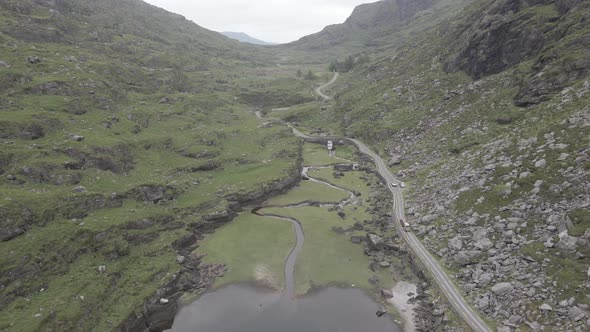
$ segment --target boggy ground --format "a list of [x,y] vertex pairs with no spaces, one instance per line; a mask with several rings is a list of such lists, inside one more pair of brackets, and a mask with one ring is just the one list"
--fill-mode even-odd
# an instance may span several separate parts
[[[333,164],[343,163],[342,158],[326,159],[327,153],[323,147],[306,143],[303,150],[304,165],[318,164],[323,166],[309,169],[308,175],[313,179],[327,182],[339,188],[334,188],[320,182],[304,181],[287,193],[268,200],[256,213],[282,216],[297,220],[302,226],[305,236],[305,241],[295,267],[295,294],[302,295],[313,289],[330,286],[357,287],[366,290],[386,306],[391,295],[413,299],[415,311],[404,310],[399,312],[408,327],[434,326],[435,320],[431,318],[432,307],[425,309],[419,306],[425,298],[424,289],[427,285],[416,275],[411,258],[397,243],[393,229],[388,226],[387,205],[377,203],[385,201],[379,189],[380,179],[369,171],[334,171]],[[292,227],[288,222],[253,214],[249,211],[240,214],[233,222],[221,227],[212,235],[201,241],[196,253],[204,255],[203,261],[209,264],[226,263],[227,271],[224,277],[216,280],[215,287],[242,282],[251,282],[275,289],[282,289],[284,285],[284,261],[293,246],[295,237]],[[394,287],[401,279],[420,283],[417,292],[409,295],[398,293]],[[339,149],[346,158],[355,158],[351,147]],[[392,301],[396,308],[405,309],[409,307]],[[380,235],[369,240],[368,233]],[[348,202],[339,206],[338,202]]]

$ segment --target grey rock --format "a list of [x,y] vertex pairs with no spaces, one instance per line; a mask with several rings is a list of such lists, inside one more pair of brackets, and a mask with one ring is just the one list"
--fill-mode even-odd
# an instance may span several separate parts
[[159,103],[162,104],[171,104],[173,101],[173,99],[169,97],[168,98],[167,96],[160,99]]
[[478,285],[481,287],[485,286],[489,284],[490,284],[493,279],[493,274],[489,273],[485,272],[487,273],[483,273],[478,279]]
[[75,134],[71,134],[69,137],[71,140],[79,142],[83,141],[86,138],[83,136]]
[[544,246],[547,248],[553,248],[555,245],[553,241],[553,239],[554,238],[550,237],[544,242]]
[[488,238],[484,238],[480,240],[479,240],[475,243],[475,247],[479,248],[481,250],[485,251],[492,248],[494,244]]
[[29,56],[28,55],[27,60],[30,64],[37,64],[43,61],[37,56]]
[[549,148],[552,149],[562,150],[568,147],[570,145],[561,143],[559,144],[551,144],[550,143]]
[[362,238],[359,236],[351,236],[350,240],[352,241],[350,242],[357,244],[362,242]]
[[5,176],[8,181],[12,181],[16,180],[16,176],[15,176],[12,174],[8,174]]
[[370,247],[373,248],[377,248],[383,244],[383,239],[377,235],[375,234],[369,233],[367,236],[367,240]]
[[0,67],[9,68],[10,66],[5,62],[0,60]]
[[83,186],[79,186],[75,187],[72,191],[75,193],[83,193],[87,191],[87,189]]
[[402,160],[402,156],[399,154],[392,154],[390,159],[388,163],[389,166],[393,166],[401,164]]
[[583,319],[587,316],[587,313],[578,307],[576,306],[572,306],[574,307],[569,308],[568,313],[568,317],[575,322],[577,322]]
[[545,303],[543,304],[539,307],[540,310],[545,311],[551,311],[554,309],[551,306]]
[[178,257],[177,255],[176,261],[177,263],[182,265],[183,264],[186,262],[186,257],[181,255],[179,255]]
[[429,223],[438,219],[439,217],[438,215],[434,214],[429,214],[431,215],[427,215],[421,218],[421,221],[424,223]]
[[106,271],[106,266],[104,265],[102,265],[98,267],[99,274],[100,273],[105,273]]
[[463,242],[459,236],[457,236],[449,240],[448,244],[450,248],[458,251],[462,249],[463,247]]
[[480,251],[459,251],[454,257],[455,263],[460,266],[464,266],[475,263],[479,260]]
[[539,323],[535,322],[531,322],[525,321],[525,324],[530,327],[533,331],[537,331],[541,330],[541,325]]
[[392,265],[387,261],[383,261],[379,263],[380,266],[384,268],[390,267]]
[[542,159],[535,162],[535,167],[537,168],[541,168],[545,167],[547,163],[545,159]]
[[570,155],[566,153],[561,153],[559,157],[556,159],[559,161],[563,161],[567,159]]
[[386,289],[382,289],[381,292],[381,296],[386,299],[389,299],[394,297],[394,296],[391,290]]
[[512,315],[511,317],[510,315],[509,321],[511,324],[516,325],[520,324],[522,320],[522,316],[518,315]]
[[567,232],[561,232],[559,236],[559,242],[554,246],[556,247],[563,250],[575,251],[577,248],[577,242],[578,238],[574,237],[568,235]]
[[486,296],[477,300],[476,304],[479,309],[481,310],[485,310],[489,308],[490,302],[488,297]]
[[497,284],[492,287],[492,292],[493,292],[497,295],[502,296],[507,294],[511,292],[514,288],[514,286],[510,283],[506,282],[502,282]]
[[536,187],[537,188],[542,186],[544,182],[543,180],[537,180],[534,185],[534,187]]

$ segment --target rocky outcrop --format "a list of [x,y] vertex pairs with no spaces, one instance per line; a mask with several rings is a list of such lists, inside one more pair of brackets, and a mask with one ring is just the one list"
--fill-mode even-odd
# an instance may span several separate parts
[[[446,63],[446,69],[451,72],[462,70],[475,79],[498,73],[527,60],[539,57],[528,76],[521,84],[514,102],[517,106],[528,106],[548,100],[551,94],[560,91],[569,84],[590,75],[590,61],[587,56],[575,56],[589,47],[590,41],[583,31],[584,25],[577,17],[580,7],[589,7],[584,2],[575,0],[568,1],[530,0],[502,0],[485,5],[477,3],[472,6],[472,17],[468,20],[471,26],[460,26],[455,37],[457,53]],[[566,34],[570,36],[570,42],[561,42],[561,38]],[[546,45],[550,45],[550,50],[544,49]]]
[[39,184],[66,185],[76,185],[81,181],[82,175],[77,172],[67,172],[63,170],[63,168],[55,165],[43,164],[44,165],[32,166],[26,166],[20,169],[19,174],[29,179],[31,182]]
[[0,219],[4,221],[0,226],[0,241],[7,241],[23,234],[33,225],[37,225],[42,226],[58,218],[74,219],[83,218],[90,213],[99,209],[120,207],[122,204],[122,197],[116,194],[105,196],[97,194],[81,194],[73,196],[67,197],[48,203],[53,207],[51,210],[39,210],[40,206],[27,202],[13,203],[0,207]]
[[168,201],[174,200],[181,192],[176,187],[170,186],[147,184],[135,188],[128,192],[127,196],[139,201],[154,203],[155,204],[160,203],[164,203]]
[[224,275],[226,270],[225,265],[201,265],[201,257],[189,256],[183,256],[185,258],[180,272],[173,275],[171,280],[155,294],[148,299],[142,309],[133,313],[119,326],[119,330],[128,332],[147,331],[163,331],[171,328],[178,308],[178,301],[182,295],[188,292],[200,293],[211,287],[215,279]]
[[73,93],[71,88],[67,84],[63,82],[53,81],[55,82],[49,82],[38,85],[27,89],[27,93],[31,94],[48,95],[70,96]]

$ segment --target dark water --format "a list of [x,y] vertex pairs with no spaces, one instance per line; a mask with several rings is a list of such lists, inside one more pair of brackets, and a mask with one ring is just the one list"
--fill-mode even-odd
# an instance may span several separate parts
[[401,331],[390,316],[377,317],[375,313],[380,306],[362,291],[357,289],[327,288],[296,300],[290,300],[279,293],[264,292],[250,286],[238,285],[231,285],[214,292],[206,294],[196,301],[180,310],[170,331],[181,332],[288,332],[375,332],[387,331],[396,332]]

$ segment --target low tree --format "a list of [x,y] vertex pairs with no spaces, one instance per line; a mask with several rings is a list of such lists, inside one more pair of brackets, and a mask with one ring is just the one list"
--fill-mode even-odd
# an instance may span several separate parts
[[315,80],[316,78],[315,74],[311,71],[313,70],[309,70],[305,77],[306,80]]
[[300,69],[298,69],[296,75],[297,78],[301,78],[303,75],[302,70]]

